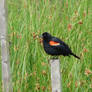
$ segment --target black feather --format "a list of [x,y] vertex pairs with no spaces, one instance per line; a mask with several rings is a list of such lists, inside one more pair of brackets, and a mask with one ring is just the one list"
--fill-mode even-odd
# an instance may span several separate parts
[[79,59],[80,59],[80,57],[73,53],[70,54]]

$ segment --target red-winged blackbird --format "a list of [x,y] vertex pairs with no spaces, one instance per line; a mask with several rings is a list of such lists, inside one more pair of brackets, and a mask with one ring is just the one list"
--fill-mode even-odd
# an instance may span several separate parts
[[49,33],[45,32],[42,34],[43,43],[44,49],[47,54],[54,56],[63,55],[64,56],[68,56],[72,55],[77,58],[80,59],[80,57],[76,56],[71,50],[67,44],[66,44],[58,38],[51,36]]

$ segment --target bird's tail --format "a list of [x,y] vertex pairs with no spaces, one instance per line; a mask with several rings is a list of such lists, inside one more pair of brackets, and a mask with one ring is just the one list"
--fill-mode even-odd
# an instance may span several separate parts
[[78,59],[79,59],[81,58],[73,53],[70,54],[72,55]]

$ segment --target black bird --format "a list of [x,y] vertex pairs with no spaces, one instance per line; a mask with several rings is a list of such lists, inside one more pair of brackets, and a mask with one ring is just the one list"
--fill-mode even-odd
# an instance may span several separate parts
[[43,46],[46,53],[53,56],[63,55],[64,56],[68,56],[72,55],[77,58],[80,59],[80,57],[79,57],[73,53],[67,44],[60,40],[60,39],[50,35],[48,32],[44,32],[41,37],[42,37],[43,41]]

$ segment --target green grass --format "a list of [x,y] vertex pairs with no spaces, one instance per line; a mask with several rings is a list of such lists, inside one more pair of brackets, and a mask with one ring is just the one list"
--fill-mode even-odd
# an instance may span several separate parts
[[47,54],[44,51],[42,45],[40,42],[39,35],[43,33],[44,32],[48,32],[55,36],[59,37],[69,45],[74,53],[81,57],[81,60],[78,60],[71,56],[70,58],[61,56],[60,58],[61,64],[62,80],[62,84],[63,92],[92,92],[92,72],[88,74],[88,70],[89,71],[92,71],[92,24],[92,13],[91,9],[92,1],[90,0],[8,0],[8,35],[10,44],[9,48],[10,52],[10,58],[11,70],[12,74],[13,88],[14,92],[51,92],[51,85],[50,70],[50,66],[48,62],[49,58]]

